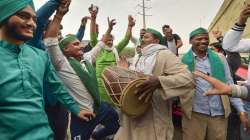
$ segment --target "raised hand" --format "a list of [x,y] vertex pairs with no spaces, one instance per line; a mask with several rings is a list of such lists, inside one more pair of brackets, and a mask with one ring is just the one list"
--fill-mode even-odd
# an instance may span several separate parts
[[69,7],[71,2],[71,0],[62,0],[60,3],[60,4],[56,12],[56,16],[58,16],[62,17],[69,11]]
[[133,27],[135,25],[135,21],[133,17],[130,15],[128,17],[128,25],[129,27]]
[[245,2],[242,10],[240,14],[240,16],[237,23],[239,25],[245,25],[245,24],[247,20],[250,16],[250,3],[247,3]]
[[95,19],[97,16],[99,9],[98,7],[93,5],[92,3],[91,5],[88,9],[92,19],[93,17]]
[[70,3],[71,3],[71,0],[61,0],[60,3],[60,4],[52,21],[47,29],[45,34],[44,37],[44,38],[53,37],[58,37],[58,35],[60,28],[60,24],[65,14],[68,12]]
[[85,26],[87,24],[87,20],[91,18],[87,16],[86,16],[82,18],[81,21],[81,26]]
[[108,19],[108,27],[111,29],[113,29],[113,26],[116,25],[116,21],[117,20],[113,19],[110,20],[108,16],[107,21]]

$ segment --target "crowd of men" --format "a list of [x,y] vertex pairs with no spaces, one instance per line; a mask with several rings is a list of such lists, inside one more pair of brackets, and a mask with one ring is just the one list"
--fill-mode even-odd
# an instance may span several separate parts
[[[234,74],[240,64],[240,52],[250,52],[250,39],[241,39],[247,20],[250,15],[250,4],[245,3],[237,22],[223,37],[221,31],[214,31],[213,36],[219,41],[210,44],[208,30],[199,26],[190,33],[189,40],[191,48],[180,58],[178,50],[183,44],[179,35],[174,33],[172,28],[168,25],[162,25],[162,34],[153,28],[141,28],[139,38],[131,35],[136,21],[129,14],[127,28],[123,39],[117,45],[113,44],[114,37],[111,33],[116,23],[115,19],[108,19],[108,27],[105,33],[99,35],[99,27],[96,21],[100,9],[92,4],[89,8],[89,15],[82,18],[78,32],[62,36],[61,30],[63,29],[61,22],[69,10],[71,0],[49,0],[35,12],[32,0],[0,0],[0,7],[0,125],[0,140],[63,140],[67,139],[78,140],[87,140],[91,139],[98,140],[112,139],[117,140],[229,140],[250,140],[250,123],[248,118],[250,111],[250,88],[249,84],[241,86],[235,85],[237,78]],[[103,70],[108,67],[116,65],[148,75],[147,79],[138,86],[138,90],[134,92],[140,100],[151,103],[145,114],[135,118],[128,115],[119,110],[112,102],[103,84],[101,77]],[[135,55],[130,65],[125,59],[121,59],[120,54],[131,40],[135,46]],[[87,20],[90,20],[90,40],[87,45],[82,43]],[[181,109],[181,118],[177,124],[173,123],[176,117],[173,113],[177,104]]]

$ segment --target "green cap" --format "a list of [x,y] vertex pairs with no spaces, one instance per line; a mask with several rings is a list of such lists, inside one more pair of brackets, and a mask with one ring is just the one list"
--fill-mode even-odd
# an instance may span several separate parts
[[60,41],[59,45],[62,51],[64,49],[65,45],[66,45],[71,42],[77,40],[77,37],[75,35],[69,34],[71,35],[66,35],[66,37]]
[[190,33],[190,35],[189,39],[190,39],[197,35],[202,34],[208,34],[208,33],[207,29],[201,27],[199,28],[198,28],[194,30]]
[[164,40],[163,37],[160,32],[156,30],[151,28],[147,28],[146,31],[146,33],[151,33],[155,35],[155,37],[156,35],[158,39],[159,37],[160,43],[158,44],[164,44]]
[[21,10],[29,5],[35,10],[34,7],[33,1],[31,0],[0,0],[0,10],[1,8],[0,17],[0,23],[9,17],[13,15],[17,12]]

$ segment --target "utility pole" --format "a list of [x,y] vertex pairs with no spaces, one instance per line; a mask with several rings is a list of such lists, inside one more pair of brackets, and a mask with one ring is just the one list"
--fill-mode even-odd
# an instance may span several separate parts
[[142,0],[142,4],[143,12],[143,28],[146,28],[145,13],[145,2],[146,1]]
[[[145,4],[145,0],[142,0],[142,5],[138,4],[138,6],[142,8],[142,13],[138,12],[138,14],[142,15],[143,19],[143,28],[146,28],[146,16],[153,16],[151,15],[146,15],[145,9],[149,9],[152,7],[146,7]],[[150,0],[146,0],[148,1]]]

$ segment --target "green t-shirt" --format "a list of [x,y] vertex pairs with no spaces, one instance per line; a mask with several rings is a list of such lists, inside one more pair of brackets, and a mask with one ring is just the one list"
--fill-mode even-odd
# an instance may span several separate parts
[[[96,58],[96,76],[98,81],[98,85],[101,99],[103,101],[107,101],[105,102],[111,103],[110,97],[107,94],[102,82],[101,77],[102,72],[105,68],[109,66],[113,66],[116,65],[116,61],[115,54],[111,51],[107,51],[109,50],[102,49],[98,56]],[[119,44],[115,46],[117,50],[118,54],[126,47],[129,42],[130,38],[127,36],[125,36],[123,40],[118,43]]]

